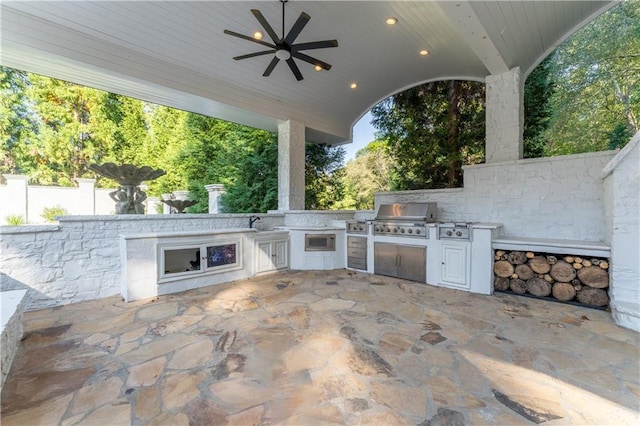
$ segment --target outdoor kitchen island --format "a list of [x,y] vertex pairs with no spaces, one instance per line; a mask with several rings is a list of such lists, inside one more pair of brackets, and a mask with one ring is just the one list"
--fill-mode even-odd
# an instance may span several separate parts
[[396,203],[380,206],[375,220],[348,221],[346,225],[347,241],[347,268],[416,281],[438,286],[448,287],[483,294],[492,294],[493,265],[492,240],[500,234],[501,225],[493,223],[463,222],[436,222],[436,203]]

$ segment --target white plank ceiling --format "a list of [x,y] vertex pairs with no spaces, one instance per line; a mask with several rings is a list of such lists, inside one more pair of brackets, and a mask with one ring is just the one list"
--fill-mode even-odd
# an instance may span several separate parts
[[[298,82],[282,60],[269,77],[261,77],[273,55],[234,61],[233,56],[264,50],[263,46],[223,34],[224,28],[248,35],[261,28],[249,9],[258,8],[279,35],[282,30],[282,9],[279,1],[22,1],[2,0],[0,7],[2,49],[0,58],[3,65],[67,80],[158,103],[275,131],[278,120],[294,119],[306,123],[308,140],[332,144],[349,141],[352,125],[376,103],[394,93],[423,82],[453,78],[483,80],[488,75],[520,67],[525,76],[568,35],[616,3],[607,1],[301,1],[291,0],[286,4],[286,32],[304,10],[311,18],[295,43],[337,39],[340,47],[305,52],[331,64],[332,70],[316,72],[310,64],[296,60],[305,80]],[[384,21],[389,16],[397,17],[399,23],[389,27]],[[353,81],[358,83],[356,91],[348,87]],[[423,49],[430,51],[426,57],[418,53]]]

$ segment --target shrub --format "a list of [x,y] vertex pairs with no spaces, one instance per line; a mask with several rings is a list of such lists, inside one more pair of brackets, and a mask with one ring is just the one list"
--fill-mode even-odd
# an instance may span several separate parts
[[26,222],[23,216],[21,215],[10,215],[5,218],[5,220],[7,225],[11,226],[15,226],[24,225]]
[[45,207],[41,216],[48,222],[55,222],[57,217],[60,216],[67,215],[68,211],[63,207],[57,205],[53,207]]

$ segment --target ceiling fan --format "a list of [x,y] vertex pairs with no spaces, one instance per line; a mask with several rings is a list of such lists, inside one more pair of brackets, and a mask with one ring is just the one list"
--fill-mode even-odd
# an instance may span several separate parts
[[332,66],[325,62],[300,52],[305,50],[329,48],[338,46],[337,40],[329,40],[294,44],[295,40],[306,25],[310,21],[310,16],[303,11],[297,20],[285,36],[285,5],[288,0],[279,0],[282,4],[282,37],[280,38],[266,20],[260,11],[256,9],[251,9],[252,13],[272,40],[273,44],[254,37],[248,36],[225,29],[223,33],[256,43],[270,48],[270,49],[233,57],[234,60],[240,60],[274,53],[275,55],[262,75],[268,77],[272,72],[280,60],[285,60],[298,82],[304,79],[294,60],[294,58],[307,62],[315,66],[328,71]]

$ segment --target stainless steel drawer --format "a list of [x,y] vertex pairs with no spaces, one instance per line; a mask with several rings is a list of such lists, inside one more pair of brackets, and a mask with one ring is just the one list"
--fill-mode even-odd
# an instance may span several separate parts
[[347,237],[347,246],[350,247],[355,247],[362,248],[366,249],[367,243],[367,239],[362,237],[349,237],[351,236]]
[[347,250],[347,256],[350,257],[354,257],[366,259],[367,253],[366,247],[364,248],[357,248],[349,247]]
[[356,269],[367,270],[367,265],[366,258],[362,259],[360,258],[348,257],[347,260],[347,266],[350,268]]

